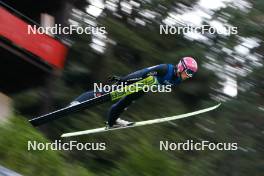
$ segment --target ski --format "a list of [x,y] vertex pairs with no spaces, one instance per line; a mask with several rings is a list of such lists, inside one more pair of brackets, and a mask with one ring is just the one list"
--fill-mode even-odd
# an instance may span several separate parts
[[34,126],[36,126],[41,125],[48,122],[65,116],[71,113],[87,109],[87,108],[110,101],[114,101],[131,94],[139,91],[143,89],[143,86],[149,86],[154,85],[158,83],[156,78],[152,76],[149,76],[132,84],[125,86],[121,89],[116,90],[102,95],[89,100],[87,100],[76,105],[70,106],[54,111],[50,113],[39,116],[28,121]]
[[196,115],[201,114],[206,112],[211,111],[217,108],[222,104],[220,103],[216,105],[211,107],[196,111],[184,114],[168,117],[161,118],[157,119],[143,121],[139,122],[135,122],[133,125],[122,127],[112,128],[108,128],[104,127],[88,130],[81,131],[68,133],[62,134],[61,137],[70,137],[84,135],[90,134],[103,132],[116,130],[135,127],[141,126],[154,124],[171,121],[174,120],[180,119]]

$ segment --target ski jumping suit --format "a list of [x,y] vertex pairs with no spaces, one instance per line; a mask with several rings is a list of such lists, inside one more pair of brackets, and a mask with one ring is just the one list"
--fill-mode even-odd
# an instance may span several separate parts
[[[125,82],[128,80],[138,78],[144,78],[148,76],[149,75],[155,76],[160,84],[163,85],[177,85],[181,83],[181,78],[177,76],[176,71],[177,73],[177,69],[174,65],[170,64],[161,64],[159,65],[158,65],[142,69],[120,78],[121,82]],[[127,109],[129,105],[142,96],[144,94],[143,90],[138,92],[134,93],[120,99],[119,101],[112,105],[108,112],[107,116],[108,118],[108,125],[111,126],[115,123],[116,119],[120,116],[123,111]],[[74,101],[82,102],[89,99],[96,97],[96,93],[92,91],[89,91],[84,93],[75,99]]]

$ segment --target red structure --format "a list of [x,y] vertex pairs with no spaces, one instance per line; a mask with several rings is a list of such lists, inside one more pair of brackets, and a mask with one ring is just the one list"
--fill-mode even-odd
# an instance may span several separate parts
[[61,69],[63,68],[67,53],[67,48],[64,44],[52,37],[48,35],[42,34],[28,34],[28,23],[24,21],[11,12],[4,8],[0,6],[0,51],[1,55],[0,62],[0,92],[9,93],[14,93],[24,89],[42,84],[45,77],[52,73],[53,69]]

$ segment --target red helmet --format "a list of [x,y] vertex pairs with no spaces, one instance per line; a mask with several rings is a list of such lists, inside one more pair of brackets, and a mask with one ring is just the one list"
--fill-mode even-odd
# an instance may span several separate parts
[[191,77],[197,72],[198,68],[198,67],[197,63],[193,57],[185,57],[181,59],[177,66],[178,71],[181,72],[185,71],[188,76]]

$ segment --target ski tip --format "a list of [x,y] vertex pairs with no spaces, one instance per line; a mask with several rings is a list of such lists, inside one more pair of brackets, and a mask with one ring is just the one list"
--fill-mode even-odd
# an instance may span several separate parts
[[211,107],[211,110],[216,109],[221,106],[221,103],[220,103],[216,104],[216,105]]
[[66,133],[65,133],[61,135],[61,138],[64,138],[72,136]]

